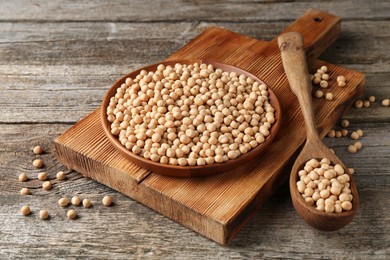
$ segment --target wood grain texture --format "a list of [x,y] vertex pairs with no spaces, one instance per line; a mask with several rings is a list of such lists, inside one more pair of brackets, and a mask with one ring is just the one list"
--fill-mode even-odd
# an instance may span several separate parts
[[[101,2],[87,1],[80,3],[65,1],[46,2],[25,0],[27,1],[0,1],[0,202],[0,258],[74,259],[79,258],[104,259],[110,258],[119,259],[151,258],[166,259],[261,259],[265,258],[312,259],[387,259],[389,254],[388,242],[389,224],[389,188],[390,110],[380,106],[378,102],[365,109],[351,109],[344,115],[351,123],[349,130],[364,129],[363,148],[358,154],[349,154],[345,147],[354,142],[349,138],[326,138],[325,140],[348,165],[357,171],[355,176],[361,197],[361,207],[353,222],[341,231],[325,233],[314,230],[301,221],[292,206],[286,184],[270,199],[227,247],[222,247],[132,200],[75,172],[71,172],[69,180],[54,186],[53,190],[45,193],[38,188],[39,196],[23,197],[18,194],[22,184],[14,180],[21,171],[38,174],[31,166],[33,156],[29,149],[36,144],[43,144],[48,152],[44,157],[49,175],[53,177],[58,170],[67,170],[54,157],[52,140],[80,119],[98,107],[106,89],[118,78],[135,68],[164,59],[209,26],[215,25],[259,39],[271,40],[309,6],[334,13],[342,17],[341,34],[337,41],[321,55],[322,60],[366,73],[365,96],[374,94],[379,100],[390,97],[390,33],[388,29],[389,9],[386,1],[333,1],[303,1],[296,3],[285,1],[253,1],[249,4],[229,1],[219,2],[225,10],[202,11],[210,1],[187,1],[175,6],[176,11],[170,14],[169,20],[155,20],[154,15],[159,19],[168,13],[159,1],[131,2],[145,6],[146,12],[139,12],[140,8],[126,8],[111,0],[111,8]],[[109,210],[98,206],[90,211],[83,211],[76,223],[64,220],[64,211],[59,211],[55,201],[61,196],[78,194],[89,196],[97,202],[107,193],[112,194],[117,205]],[[43,223],[33,214],[29,219],[18,216],[19,207],[28,201],[35,210],[46,208],[53,214],[53,219]],[[190,13],[192,20],[183,20],[183,4],[199,5],[198,10]],[[237,16],[234,12],[238,3],[243,5],[239,8],[246,15],[258,11],[256,16]],[[117,13],[135,19],[128,22],[118,22]],[[13,102],[14,97],[22,97],[23,102]]]
[[[284,118],[281,122],[281,128],[275,141],[261,157],[261,161],[254,160],[238,168],[225,173],[205,178],[191,178],[184,180],[162,176],[153,173],[149,175],[136,187],[115,185],[116,180],[122,180],[128,176],[128,172],[118,172],[118,175],[109,177],[97,168],[90,170],[90,164],[99,165],[99,158],[107,158],[116,167],[120,155],[116,152],[99,149],[88,157],[80,156],[88,144],[87,140],[74,138],[72,133],[85,132],[88,137],[98,141],[103,133],[92,119],[99,112],[96,111],[85,120],[73,127],[55,141],[59,160],[66,165],[77,167],[78,171],[111,187],[139,201],[174,220],[220,243],[224,244],[231,240],[253,214],[280,185],[288,176],[281,174],[282,170],[304,140],[304,133],[292,134],[302,127],[302,121],[299,117],[299,108],[288,86],[281,63],[280,54],[275,40],[268,44],[215,27],[208,29],[168,59],[206,59],[219,61],[240,67],[261,78],[272,88],[280,101]],[[305,47],[315,56],[320,54],[327,44],[331,43],[338,31],[339,18],[312,10],[307,13],[284,31],[301,31],[306,37]],[[352,100],[361,93],[365,77],[359,73],[329,65],[331,71],[341,73],[351,80],[348,92],[335,88],[336,101],[331,103],[322,102],[322,107],[317,107],[318,119],[323,134],[331,127]],[[318,23],[313,20],[319,15],[323,16],[324,23]],[[78,147],[62,144],[70,141],[82,145]],[[103,139],[99,146],[103,148],[108,141]],[[91,131],[84,131],[82,126],[91,126]],[[285,158],[274,165],[275,158]],[[284,141],[289,139],[289,146],[285,148]],[[320,61],[312,67],[319,67]],[[329,111],[333,111],[333,115],[329,116]],[[106,163],[101,163],[104,169]],[[313,28],[307,31],[307,27]]]
[[[10,2],[3,0],[0,15],[2,21],[94,21],[98,20],[131,22],[136,21],[150,22],[163,20],[170,21],[195,20],[220,21],[220,20],[237,22],[246,21],[259,21],[294,20],[308,9],[308,1],[303,1],[295,3],[288,1],[280,1],[277,5],[273,4],[269,4],[269,1],[258,1],[254,0],[242,2],[238,0],[228,1],[189,1],[183,2],[179,0],[172,1],[168,0],[161,0],[156,3],[145,4],[143,0],[137,0],[129,2],[124,0],[118,0],[107,3],[102,3],[97,0],[90,0],[82,5],[76,2],[55,0],[48,3],[42,0],[35,1],[23,0]],[[363,12],[365,19],[382,19],[387,16],[390,10],[390,6],[386,1],[374,0],[369,2],[361,0],[357,1],[350,0],[346,1],[328,1],[315,4],[316,8],[327,11],[339,16],[343,15],[346,19],[352,19],[361,18]]]
[[[212,23],[160,23],[154,24],[130,23],[47,23],[44,30],[40,30],[41,25],[33,23],[0,23],[0,30],[3,37],[0,46],[1,57],[0,62],[0,110],[2,114],[0,121],[4,123],[21,122],[32,122],[36,123],[59,122],[74,123],[85,115],[99,106],[106,89],[117,79],[132,70],[147,64],[162,60],[199,33]],[[366,85],[366,95],[374,94],[379,99],[390,96],[390,82],[388,78],[390,67],[386,61],[390,59],[390,49],[386,42],[390,41],[390,32],[383,21],[362,21],[344,22],[340,25],[342,29],[339,39],[322,55],[322,59],[329,60],[360,71],[364,71],[370,84]],[[217,23],[228,29],[257,38],[269,40],[282,31],[288,22],[264,23]],[[386,120],[386,109],[378,107],[357,111],[354,117],[360,120]],[[53,42],[57,46],[68,46],[74,44],[78,47],[72,49],[73,55],[68,54],[71,47],[60,47],[55,53],[47,51],[47,42]],[[12,102],[13,96],[19,96],[24,102]],[[107,47],[95,49],[97,42]],[[80,57],[77,64],[73,60],[75,56]],[[368,49],[375,49],[375,52],[367,52]],[[124,46],[117,50],[117,45]],[[34,50],[26,54],[26,50]],[[381,33],[375,34],[378,29]],[[99,64],[95,62],[100,59]]]

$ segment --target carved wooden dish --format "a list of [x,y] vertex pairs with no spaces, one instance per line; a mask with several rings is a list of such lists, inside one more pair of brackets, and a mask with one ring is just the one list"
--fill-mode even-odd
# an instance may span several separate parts
[[260,155],[261,153],[266,152],[266,149],[275,137],[281,120],[280,105],[277,98],[271,88],[268,85],[269,102],[275,110],[275,121],[270,130],[270,135],[266,137],[264,142],[260,144],[254,149],[243,155],[242,155],[235,159],[229,160],[225,162],[201,166],[175,166],[152,161],[153,160],[146,159],[126,149],[120,142],[118,138],[111,133],[111,124],[107,119],[106,110],[110,102],[110,98],[114,96],[117,90],[125,81],[129,77],[134,78],[139,74],[141,70],[151,71],[155,71],[160,63],[161,64],[173,66],[177,63],[184,64],[202,63],[211,64],[216,68],[222,69],[223,71],[234,72],[252,77],[256,82],[263,83],[262,81],[252,74],[239,68],[218,62],[201,60],[169,60],[147,66],[134,71],[126,75],[117,81],[109,90],[105,96],[101,106],[101,120],[105,134],[115,149],[127,159],[139,166],[159,174],[178,177],[188,177],[215,174],[236,168]]

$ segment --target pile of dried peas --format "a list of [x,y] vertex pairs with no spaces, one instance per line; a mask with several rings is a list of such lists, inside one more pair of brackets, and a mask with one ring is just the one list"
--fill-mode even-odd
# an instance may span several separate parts
[[350,187],[350,176],[347,174],[342,166],[338,164],[332,166],[330,160],[324,157],[321,161],[314,159],[309,160],[305,165],[303,169],[298,172],[299,180],[296,185],[303,198],[309,205],[313,205],[317,210],[329,213],[347,211],[352,209],[352,204],[351,202],[353,198]]
[[[323,66],[314,74],[310,74],[309,76],[311,81],[314,85],[318,85],[320,88],[315,91],[313,95],[317,98],[321,98],[324,97],[325,99],[330,101],[334,99],[334,96],[332,92],[324,93],[324,91],[323,90],[328,88],[329,86],[330,75],[328,73],[328,68],[327,66]],[[337,76],[338,86],[343,87],[346,85],[344,76]]]
[[224,162],[238,157],[250,151],[265,141],[275,120],[275,112],[269,101],[267,86],[256,81],[250,77],[216,69],[211,65],[194,63],[189,65],[177,64],[173,67],[160,64],[155,72],[142,70],[134,79],[128,78],[117,90],[115,96],[111,98],[107,111],[107,118],[111,125],[111,133],[119,138],[120,143],[133,153],[150,160],[166,164],[185,166],[190,165],[203,165]]

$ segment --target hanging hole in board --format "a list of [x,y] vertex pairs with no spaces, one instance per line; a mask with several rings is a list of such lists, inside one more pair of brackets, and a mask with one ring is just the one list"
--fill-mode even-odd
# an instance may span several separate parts
[[320,22],[324,19],[321,17],[315,17],[314,20],[316,22]]

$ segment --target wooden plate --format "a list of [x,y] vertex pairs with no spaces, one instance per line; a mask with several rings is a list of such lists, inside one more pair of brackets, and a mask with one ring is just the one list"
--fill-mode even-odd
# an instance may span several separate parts
[[116,90],[123,84],[128,77],[134,78],[139,74],[141,70],[151,71],[155,71],[160,63],[161,64],[173,66],[177,63],[184,64],[202,63],[211,64],[216,68],[222,69],[223,71],[234,72],[252,77],[256,82],[263,83],[262,81],[252,74],[239,68],[218,62],[201,60],[169,60],[144,67],[134,71],[126,75],[117,81],[109,90],[105,96],[101,106],[101,120],[104,131],[109,140],[116,150],[133,163],[141,167],[159,174],[178,177],[187,177],[207,175],[221,173],[225,171],[233,169],[260,155],[272,141],[275,137],[280,124],[281,116],[280,110],[281,111],[279,102],[273,91],[268,86],[269,101],[275,110],[275,121],[270,130],[270,135],[266,137],[265,141],[249,152],[238,157],[238,158],[221,163],[216,163],[203,166],[175,166],[152,161],[135,154],[128,150],[120,143],[118,138],[111,134],[111,124],[107,119],[106,110],[112,97],[116,94]]

